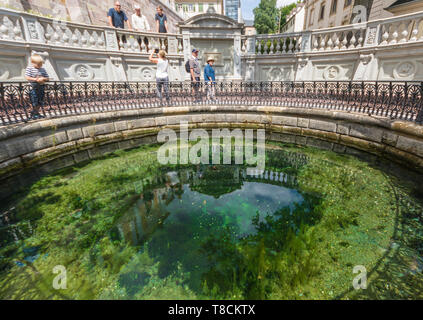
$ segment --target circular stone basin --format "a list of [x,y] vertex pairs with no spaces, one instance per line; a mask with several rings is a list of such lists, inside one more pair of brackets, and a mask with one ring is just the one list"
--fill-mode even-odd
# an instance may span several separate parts
[[388,299],[423,298],[423,194],[421,183],[423,177],[392,164],[309,148],[269,143],[266,150],[266,171],[262,174],[248,175],[244,165],[196,165],[162,166],[157,161],[158,146],[146,146],[129,151],[119,151],[101,159],[63,170],[43,178],[23,191],[2,208],[0,231],[0,299]]

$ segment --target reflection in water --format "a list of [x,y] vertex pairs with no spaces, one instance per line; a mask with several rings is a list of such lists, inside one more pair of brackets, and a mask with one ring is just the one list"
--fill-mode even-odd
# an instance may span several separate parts
[[[261,243],[261,249],[275,254],[284,249],[294,236],[303,231],[306,225],[311,225],[320,219],[319,213],[313,213],[313,207],[319,199],[292,189],[298,183],[295,176],[274,170],[267,170],[259,175],[247,176],[244,168],[232,166],[197,166],[199,167],[168,172],[159,177],[156,184],[151,184],[145,188],[130,210],[121,218],[110,234],[113,240],[123,240],[134,245],[146,245],[140,254],[147,250],[149,255],[158,262],[158,276],[163,279],[174,275],[177,269],[182,274],[190,274],[186,282],[190,289],[199,294],[210,294],[209,290],[214,290],[215,294],[223,294],[237,286],[250,298],[264,298],[262,290],[257,289],[257,279],[244,278],[247,274],[256,273],[255,267],[261,258],[256,253],[257,244]],[[121,275],[120,282],[122,286],[138,292],[149,282],[141,273],[136,273],[136,268]],[[128,272],[138,279],[143,279],[139,288],[135,290],[133,282],[128,280]],[[251,287],[244,288],[245,284]]]
[[[43,179],[23,195],[21,200],[0,211],[0,298],[15,299],[83,298],[118,299],[210,299],[363,298],[423,298],[423,246],[421,192],[421,178],[409,179],[403,172],[387,175],[379,168],[350,157],[340,157],[335,154],[292,148],[290,152],[270,147],[266,152],[266,170],[261,174],[247,176],[245,166],[159,166],[143,150],[135,150],[106,159]],[[72,278],[65,296],[51,290],[52,266],[65,264]],[[360,292],[351,291],[354,265],[364,265],[368,268],[370,284],[368,290]]]
[[[132,208],[117,224],[111,232],[115,240],[117,234],[119,240],[124,239],[134,245],[140,245],[152,235],[158,227],[162,226],[172,213],[173,216],[190,212],[194,206],[208,211],[210,215],[226,214],[226,219],[234,218],[237,222],[240,235],[254,234],[255,230],[252,224],[252,220],[258,212],[261,222],[266,215],[271,215],[279,209],[287,207],[292,211],[295,205],[303,203],[303,197],[298,191],[289,188],[295,188],[297,182],[295,177],[286,173],[267,170],[260,174],[248,176],[245,170],[237,167],[211,166],[200,166],[196,169],[186,169],[175,172],[171,171],[156,179],[156,184],[151,185],[141,194]],[[238,213],[238,217],[230,217],[230,212],[234,206],[242,209]],[[243,212],[242,208],[249,208]],[[171,220],[177,218],[171,216]]]

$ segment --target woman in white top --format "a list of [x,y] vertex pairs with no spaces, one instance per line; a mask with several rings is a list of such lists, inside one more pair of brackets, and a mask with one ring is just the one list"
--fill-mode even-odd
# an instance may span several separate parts
[[[166,57],[166,53],[164,50],[160,50],[158,53],[154,52],[150,55],[149,60],[153,63],[157,64],[156,78],[157,86],[157,95],[160,100],[162,100],[162,90],[164,89],[166,99],[169,104],[169,88],[168,65],[168,61]],[[155,55],[158,58],[154,58]]]

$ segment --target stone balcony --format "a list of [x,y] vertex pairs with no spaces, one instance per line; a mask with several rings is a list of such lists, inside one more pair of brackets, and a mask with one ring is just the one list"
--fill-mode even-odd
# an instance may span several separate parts
[[180,32],[175,34],[140,33],[125,30],[59,21],[11,10],[0,9],[0,81],[22,81],[30,53],[37,52],[45,58],[47,71],[55,81],[154,81],[155,67],[148,60],[148,54],[155,49],[167,49],[170,62],[170,81],[189,80],[189,75],[185,72],[184,64],[193,46],[200,48],[200,58],[204,64],[207,54],[217,58],[216,69],[218,79],[270,81],[423,81],[423,58],[421,53],[423,49],[423,12],[352,25],[307,32],[249,36],[243,34],[243,25],[223,16],[212,14],[198,15],[178,25]]

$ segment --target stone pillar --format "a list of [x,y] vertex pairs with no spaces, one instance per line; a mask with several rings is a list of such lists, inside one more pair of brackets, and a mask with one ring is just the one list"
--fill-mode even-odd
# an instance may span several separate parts
[[378,36],[380,32],[380,23],[374,24],[376,23],[369,23],[366,30],[365,40],[363,46],[364,47],[374,46],[378,44],[379,41]]
[[185,64],[191,56],[192,54],[192,50],[191,46],[190,37],[189,31],[185,31],[184,29],[183,34],[183,50],[184,56],[183,67],[183,71],[185,75],[184,78],[186,80],[190,80],[190,74],[188,74],[185,70]]
[[247,54],[251,55],[255,55],[256,53],[256,36],[254,35],[252,35],[248,37],[247,42]]
[[127,77],[123,64],[122,58],[120,57],[110,57],[111,67],[111,68],[113,72],[114,81],[128,81]]
[[376,79],[377,73],[377,62],[375,58],[374,59],[374,54],[370,53],[371,54],[361,54],[360,56],[359,63],[357,67],[356,71],[353,77],[354,82],[355,81],[363,81],[369,79]]
[[234,79],[237,80],[242,80],[241,72],[242,68],[241,51],[241,35],[240,33],[235,35],[234,40],[234,57],[233,55],[234,63]]
[[43,28],[35,17],[22,16],[21,18],[23,23],[25,37],[26,41],[31,42],[41,43],[45,43],[44,33],[43,32]]
[[178,52],[178,41],[176,37],[174,36],[169,36],[168,39],[168,53],[171,54],[177,54]]
[[117,38],[117,34],[114,30],[110,29],[106,29],[105,32],[106,44],[107,50],[112,51],[119,51],[118,43]]
[[245,80],[248,81],[254,81],[255,79],[255,59],[248,59],[247,58],[246,63]]
[[300,57],[297,62],[297,65],[295,77],[294,81],[301,81],[312,80],[313,67],[312,63],[309,59],[307,56],[307,58],[303,57]]
[[302,34],[302,38],[300,52],[311,52],[311,43],[312,37],[311,32],[303,32]]

